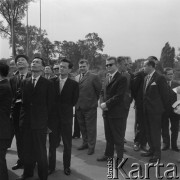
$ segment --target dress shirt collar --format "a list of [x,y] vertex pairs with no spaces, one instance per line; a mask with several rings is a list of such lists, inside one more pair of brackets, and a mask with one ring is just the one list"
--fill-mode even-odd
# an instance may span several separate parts
[[119,71],[117,70],[112,74],[109,73],[109,77],[110,75],[112,80],[114,76],[114,75]]
[[19,73],[20,78],[23,74],[23,79],[25,79],[27,75],[27,73],[21,74]]
[[65,83],[68,77],[62,79],[60,75],[59,77],[59,79],[62,83],[62,81]]
[[150,79],[151,77],[152,79],[152,77],[155,72],[155,70],[154,70],[148,75]]

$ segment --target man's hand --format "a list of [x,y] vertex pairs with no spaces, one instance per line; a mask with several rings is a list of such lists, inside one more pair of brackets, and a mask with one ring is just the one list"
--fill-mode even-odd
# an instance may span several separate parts
[[106,103],[102,103],[100,106],[103,111],[109,110],[108,109],[106,105]]

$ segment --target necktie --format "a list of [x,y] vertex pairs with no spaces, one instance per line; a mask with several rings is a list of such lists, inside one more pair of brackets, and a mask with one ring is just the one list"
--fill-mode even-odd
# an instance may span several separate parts
[[149,74],[147,77],[145,89],[145,91],[149,83],[151,76]]
[[112,79],[112,75],[109,75],[109,83],[110,83]]
[[36,79],[34,77],[32,80],[33,87],[35,87],[35,85]]

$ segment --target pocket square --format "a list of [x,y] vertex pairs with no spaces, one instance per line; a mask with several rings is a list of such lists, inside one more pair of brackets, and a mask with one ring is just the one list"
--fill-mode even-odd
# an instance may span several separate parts
[[154,82],[150,85],[156,85],[156,83]]

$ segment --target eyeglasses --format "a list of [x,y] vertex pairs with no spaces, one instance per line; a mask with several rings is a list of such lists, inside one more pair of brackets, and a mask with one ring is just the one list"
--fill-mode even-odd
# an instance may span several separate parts
[[111,67],[115,64],[113,63],[111,64],[106,64],[106,67]]

